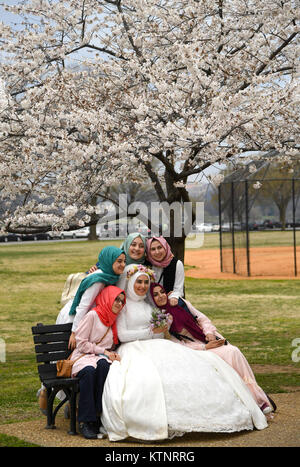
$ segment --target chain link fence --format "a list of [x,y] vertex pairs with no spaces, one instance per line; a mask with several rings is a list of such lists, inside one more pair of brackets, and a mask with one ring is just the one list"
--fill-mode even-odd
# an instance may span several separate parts
[[239,180],[241,174],[235,173],[234,175],[227,177],[219,187],[219,210],[221,271],[239,274],[245,276],[300,276],[300,178],[281,179],[251,178]]

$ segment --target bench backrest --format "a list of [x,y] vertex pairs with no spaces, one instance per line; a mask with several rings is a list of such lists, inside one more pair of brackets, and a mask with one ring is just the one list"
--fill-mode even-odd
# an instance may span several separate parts
[[72,351],[68,349],[69,338],[71,333],[72,323],[57,325],[44,325],[39,323],[34,327],[32,327],[33,340],[35,345],[36,359],[38,363],[42,363],[38,367],[39,376],[42,382],[55,378],[57,373],[56,366],[56,361],[68,358]]

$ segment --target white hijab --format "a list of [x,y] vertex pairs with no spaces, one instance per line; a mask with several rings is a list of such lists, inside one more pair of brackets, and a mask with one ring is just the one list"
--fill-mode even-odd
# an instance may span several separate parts
[[[140,265],[131,264],[131,265],[126,266],[124,270],[124,274],[127,278],[125,283],[124,288],[126,295],[126,303],[125,308],[127,313],[129,314],[133,313],[136,314],[137,305],[139,309],[139,313],[143,311],[146,316],[151,317],[152,309],[151,305],[145,301],[147,296],[147,292],[144,296],[137,295],[134,289],[134,285],[139,276],[146,275],[148,276],[150,282],[150,276],[147,272],[147,268],[144,270],[142,270]],[[138,271],[128,277],[127,276],[128,272],[134,271],[135,266],[138,266]]]

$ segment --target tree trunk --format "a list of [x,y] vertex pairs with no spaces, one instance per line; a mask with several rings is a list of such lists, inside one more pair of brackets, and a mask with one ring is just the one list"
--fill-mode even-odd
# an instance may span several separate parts
[[185,236],[181,236],[183,237],[165,237],[168,242],[170,245],[172,252],[176,258],[180,260],[184,263],[185,242]]
[[98,238],[96,230],[96,224],[90,226],[90,232],[88,236],[88,240],[98,240]]
[[282,225],[282,230],[285,230],[286,228],[286,213],[287,205],[281,205],[281,206],[277,208],[279,208],[279,218],[280,222]]
[[[181,236],[175,236],[176,229],[178,231],[175,227],[175,222],[177,222],[175,214],[171,209],[169,223],[170,237],[164,236],[170,245],[173,255],[184,263],[185,241],[186,235],[183,227],[181,227]],[[183,219],[184,209],[184,202],[190,202],[189,194],[185,188],[179,188],[175,187],[174,183],[175,183],[174,177],[170,173],[166,172],[165,176],[166,180],[167,196],[168,201],[171,205],[174,202],[180,202],[182,209],[180,223]],[[194,212],[192,215],[191,224],[193,223],[194,219]]]
[[[96,231],[96,227],[98,219],[98,215],[97,217],[94,213],[91,220],[95,220],[95,223],[92,225],[90,225],[90,231],[88,236],[88,240],[98,240],[97,232]],[[94,196],[91,201],[91,205],[96,206],[97,204],[97,196]]]

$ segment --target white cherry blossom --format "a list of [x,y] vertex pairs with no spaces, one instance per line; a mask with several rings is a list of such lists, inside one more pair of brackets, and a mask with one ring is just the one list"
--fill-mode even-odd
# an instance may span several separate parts
[[14,5],[4,5],[5,9],[16,16],[16,25],[1,22],[1,65],[0,78],[5,85],[0,87],[0,173],[1,221],[8,230],[21,231],[28,227],[44,229],[84,225],[98,218],[91,200],[108,187],[126,181],[151,182],[157,191],[160,201],[187,201],[186,181],[188,177],[201,172],[213,164],[240,158],[246,152],[257,152],[259,156],[274,148],[285,158],[299,145],[299,64],[299,4],[293,0],[200,0],[65,0],[25,0]]

